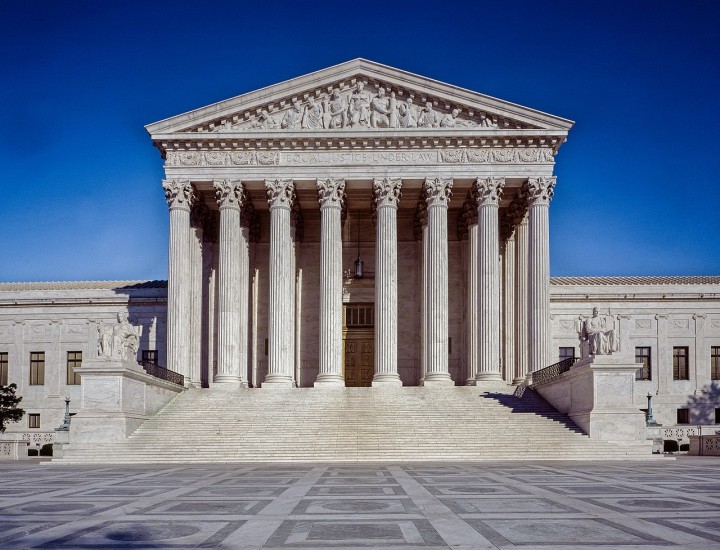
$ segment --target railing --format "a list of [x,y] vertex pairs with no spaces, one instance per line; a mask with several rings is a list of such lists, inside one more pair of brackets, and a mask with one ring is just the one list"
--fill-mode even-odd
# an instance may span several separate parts
[[184,376],[176,372],[167,369],[157,364],[156,362],[146,360],[140,362],[146,372],[146,373],[152,376],[180,386],[184,386]]
[[569,371],[572,366],[580,359],[575,357],[571,357],[532,373],[532,384],[536,385],[548,382],[557,378],[563,373]]

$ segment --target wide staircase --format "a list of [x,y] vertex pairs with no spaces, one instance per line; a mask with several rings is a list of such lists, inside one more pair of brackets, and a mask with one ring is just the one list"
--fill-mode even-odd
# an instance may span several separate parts
[[493,387],[405,388],[318,388],[278,390],[248,389],[191,389],[181,394],[145,423],[124,442],[83,449],[68,447],[61,463],[207,463],[296,461],[301,462],[421,461],[560,460],[604,460],[651,459],[650,447],[645,444],[623,445],[591,439],[531,389],[518,393],[514,387],[499,385]]

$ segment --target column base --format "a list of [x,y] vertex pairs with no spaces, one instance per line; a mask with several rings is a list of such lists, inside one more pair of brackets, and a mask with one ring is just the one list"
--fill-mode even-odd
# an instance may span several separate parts
[[294,381],[292,377],[288,375],[274,374],[269,374],[261,384],[261,388],[280,389],[289,388],[289,389],[294,387]]
[[519,378],[514,378],[512,381],[512,385],[516,386],[521,385],[525,383],[525,378],[523,377],[517,377]]
[[218,374],[215,378],[214,383],[217,385],[221,385],[225,387],[241,387],[246,386],[240,378],[240,377],[236,375],[222,374]]
[[475,380],[477,384],[477,382],[504,382],[504,380],[500,373],[492,372],[480,372],[476,374]]
[[376,373],[373,378],[371,385],[372,387],[385,386],[402,386],[402,381],[397,373]]
[[323,374],[319,374],[316,380],[313,385],[313,387],[345,387],[345,383],[344,379],[341,374],[329,373],[325,373]]
[[465,383],[465,386],[474,386],[476,385],[476,381],[474,377],[472,378],[468,378]]
[[426,375],[422,382],[422,387],[435,386],[454,386],[455,384],[448,373],[431,373]]

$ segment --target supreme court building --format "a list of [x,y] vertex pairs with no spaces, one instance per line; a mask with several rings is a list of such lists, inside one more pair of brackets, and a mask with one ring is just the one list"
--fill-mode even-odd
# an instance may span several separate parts
[[[7,431],[35,444],[52,441],[68,400],[79,415],[73,422],[87,449],[99,442],[126,437],[175,398],[175,410],[203,410],[205,396],[232,393],[230,400],[214,407],[244,406],[241,399],[263,400],[266,415],[274,414],[276,389],[369,386],[477,386],[511,393],[535,373],[561,360],[587,356],[586,322],[597,306],[613,330],[631,376],[620,386],[635,413],[647,406],[646,394],[654,395],[655,416],[666,426],[720,425],[720,277],[549,277],[549,218],[555,186],[554,163],[573,123],[561,118],[365,60],[357,59],[148,125],[147,129],[165,164],[162,185],[169,209],[169,281],[107,281],[0,284],[0,384],[16,383],[29,417]],[[113,413],[121,421],[110,438],[105,425]],[[458,426],[474,415],[457,403]],[[218,417],[203,434],[218,433],[214,425],[231,426]],[[404,397],[439,392],[417,388]],[[333,392],[311,391],[313,399]],[[185,378],[172,383],[172,370]],[[184,425],[173,416],[167,426]],[[159,437],[146,447],[155,450]]]
[[524,379],[528,373],[551,364],[548,219],[555,183],[554,160],[573,122],[368,61],[359,59],[149,125],[147,129],[165,161],[164,189],[170,212],[170,234],[167,321],[167,367],[186,376],[189,384],[223,383],[270,387],[337,385],[429,385]]

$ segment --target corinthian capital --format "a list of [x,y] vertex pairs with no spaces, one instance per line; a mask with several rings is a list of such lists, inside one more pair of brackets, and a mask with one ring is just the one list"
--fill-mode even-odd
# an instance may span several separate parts
[[163,180],[162,185],[165,195],[166,200],[170,209],[179,208],[185,209],[189,211],[194,201],[194,190],[189,180]]
[[523,189],[527,197],[528,206],[534,206],[538,205],[543,206],[548,206],[553,196],[556,183],[556,177],[540,177],[536,178],[529,178]]
[[449,201],[452,194],[453,179],[449,178],[426,178],[423,189],[423,195],[428,208],[436,206],[442,206],[447,207]]
[[220,208],[239,208],[242,206],[244,197],[244,189],[242,183],[238,180],[216,180],[212,182],[215,189],[216,198]]
[[321,209],[328,207],[342,208],[345,198],[345,180],[341,179],[318,179],[317,182],[318,198]]
[[295,193],[294,184],[292,179],[277,179],[273,180],[266,180],[265,182],[268,204],[271,209],[276,208],[282,208],[291,209],[295,199]]
[[375,208],[386,206],[391,206],[397,209],[401,193],[402,182],[400,178],[384,178],[382,179],[375,179],[373,183],[373,203]]
[[479,207],[486,206],[498,206],[503,192],[503,188],[505,184],[505,179],[497,177],[488,177],[484,178],[478,178],[474,183],[475,196]]

